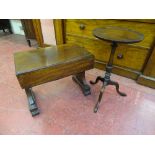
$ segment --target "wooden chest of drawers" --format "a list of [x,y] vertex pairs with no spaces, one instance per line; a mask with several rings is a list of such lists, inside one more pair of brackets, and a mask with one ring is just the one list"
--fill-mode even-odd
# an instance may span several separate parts
[[[141,71],[143,67],[145,61],[147,57],[148,51],[148,49],[142,48],[138,48],[134,46],[120,45],[119,45],[116,51],[115,57],[114,60],[114,65],[119,65],[117,66],[125,67],[139,71]],[[109,43],[101,41],[97,39],[90,39],[77,36],[66,35],[66,42],[69,43],[74,43],[79,44],[79,45],[84,47],[90,51],[91,53],[95,55],[96,60],[106,62],[109,60],[110,53],[111,47]]]
[[84,47],[90,51],[91,53],[95,55],[96,63],[95,67],[102,69],[104,69],[105,65],[109,58],[111,48],[110,43],[95,38],[92,34],[93,29],[99,27],[116,26],[123,27],[135,30],[140,32],[144,34],[144,40],[141,42],[134,44],[130,44],[126,45],[120,44],[119,45],[116,52],[114,60],[114,67],[113,72],[118,74],[124,76],[134,79],[138,78],[140,74],[142,74],[146,64],[152,52],[153,46],[154,46],[155,30],[155,20],[115,20],[109,19],[111,20],[95,19],[68,19],[64,20],[56,20],[55,23],[55,27],[57,44],[66,43],[72,43],[77,44]]
[[151,45],[154,37],[155,31],[155,24],[149,23],[137,22],[130,20],[132,21],[124,20],[100,20],[92,19],[94,20],[78,19],[74,20],[68,19],[70,20],[65,20],[65,27],[66,35],[72,35],[77,36],[90,38],[95,39],[95,38],[92,34],[92,30],[98,27],[116,26],[129,28],[130,29],[134,29],[135,31],[139,31],[144,34],[145,38],[142,42],[134,44],[135,45],[140,46],[146,48],[150,48]]

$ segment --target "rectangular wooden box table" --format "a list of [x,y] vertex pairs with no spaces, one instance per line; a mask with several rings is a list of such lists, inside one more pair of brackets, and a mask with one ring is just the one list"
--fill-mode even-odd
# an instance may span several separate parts
[[94,56],[85,49],[82,47],[75,45],[69,44],[65,44],[63,45],[55,46],[44,48],[37,49],[29,51],[19,52],[15,53],[14,56],[15,67],[16,75],[21,87],[25,89],[28,99],[29,107],[30,113],[31,111],[32,116],[39,114],[39,110],[36,103],[33,91],[32,92],[32,87],[35,86],[45,83],[63,78],[68,76],[73,75],[73,80],[80,86],[82,90],[84,95],[89,95],[90,93],[90,88],[85,79],[85,70],[88,70],[94,67]]

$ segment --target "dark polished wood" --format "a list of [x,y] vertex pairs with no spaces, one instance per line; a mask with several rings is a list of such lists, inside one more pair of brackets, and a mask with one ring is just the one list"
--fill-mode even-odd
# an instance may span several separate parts
[[100,92],[97,102],[94,108],[94,112],[96,113],[99,107],[99,105],[101,101],[103,95],[104,89],[105,91],[106,86],[111,85],[115,86],[116,88],[117,93],[122,96],[126,96],[126,94],[119,91],[119,86],[118,82],[112,81],[110,78],[113,66],[113,62],[116,49],[118,45],[116,44],[121,43],[133,43],[140,42],[144,37],[143,35],[139,33],[132,30],[127,29],[123,28],[124,29],[113,27],[109,27],[105,28],[96,28],[93,32],[94,36],[102,40],[104,40],[112,42],[111,45],[111,51],[109,60],[107,64],[106,69],[105,75],[104,77],[98,76],[95,81],[96,82],[90,81],[91,84],[95,84],[99,81],[101,81],[103,84],[101,89]]
[[28,99],[29,109],[32,115],[33,116],[38,115],[40,113],[38,108],[36,102],[34,94],[32,90],[32,88],[29,88],[25,89],[26,94]]
[[[122,67],[118,67],[120,66],[113,65],[113,67],[112,72],[116,74],[120,73],[118,74],[122,76],[123,76],[136,80],[138,77],[140,73],[141,72],[136,71],[132,72],[134,71],[130,69],[125,69]],[[96,59],[95,64],[95,68],[98,68],[102,70],[105,70],[106,66],[106,63],[105,63],[101,61],[97,61]]]
[[72,76],[73,81],[75,81],[80,87],[84,95],[86,96],[91,94],[90,87],[87,83],[85,77],[85,72],[80,72],[82,73],[79,73],[75,75]]
[[[36,106],[34,98],[30,90],[33,86],[34,86],[63,78],[67,76],[73,75],[73,79],[81,88],[84,95],[89,95],[90,93],[90,88],[87,84],[85,78],[85,71],[90,69],[94,67],[94,56],[82,47],[75,45],[70,44],[66,44],[66,45],[55,46],[44,48],[40,48],[36,50],[15,53],[14,58],[15,63],[16,75],[20,84],[20,85],[23,89],[27,90],[28,94],[29,105],[35,105],[36,108]],[[34,109],[31,110],[31,114],[33,110]]]
[[[56,25],[55,29],[57,29],[58,37],[59,39],[62,38],[62,42],[60,42],[60,44],[65,43],[75,43],[86,48],[88,50],[95,56],[95,67],[101,69],[105,69],[105,65],[108,61],[110,56],[110,42],[105,41],[103,40],[97,39],[93,36],[92,32],[95,28],[100,27],[105,27],[109,26],[122,27],[130,29],[134,29],[134,30],[142,33],[145,37],[143,41],[133,44],[119,44],[116,50],[113,63],[114,65],[112,72],[119,75],[134,79],[136,82],[138,78],[143,72],[145,67],[149,70],[146,66],[148,59],[152,52],[152,46],[155,46],[154,42],[155,34],[155,20],[153,19],[98,19],[66,19],[61,21],[58,28]],[[123,55],[123,56],[120,60],[117,56],[119,55]],[[152,75],[148,77],[152,77]],[[151,66],[154,67],[155,69],[155,66]]]
[[98,38],[102,40],[111,41],[109,42],[125,43],[131,44],[132,43],[136,43],[142,41],[144,39],[144,35],[140,33],[130,29],[120,27],[116,27],[111,26],[104,28],[97,28],[93,30],[93,35]]

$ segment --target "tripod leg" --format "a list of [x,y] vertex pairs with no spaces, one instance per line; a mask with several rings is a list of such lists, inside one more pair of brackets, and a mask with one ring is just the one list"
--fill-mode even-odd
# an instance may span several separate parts
[[118,82],[112,81],[110,80],[108,83],[108,85],[114,85],[116,88],[117,93],[122,96],[128,96],[124,93],[119,91],[119,86]]
[[94,113],[96,113],[98,111],[99,105],[101,101],[103,94],[103,93],[105,89],[105,86],[104,83],[100,91],[100,92],[97,103],[96,104],[94,108]]
[[100,76],[98,76],[94,82],[92,81],[90,81],[90,84],[94,84],[93,85],[97,83],[98,83],[99,80],[103,82],[104,82],[104,78],[103,78]]

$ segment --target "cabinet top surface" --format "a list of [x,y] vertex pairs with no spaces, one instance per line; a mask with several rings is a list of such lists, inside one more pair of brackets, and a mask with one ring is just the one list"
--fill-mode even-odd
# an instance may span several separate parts
[[103,28],[97,28],[93,30],[93,35],[97,38],[103,40],[114,42],[123,43],[136,43],[142,41],[144,39],[144,35],[136,31],[129,29],[120,27],[116,27],[110,26],[109,27]]
[[16,74],[17,75],[33,71],[46,68],[49,67],[67,63],[81,59],[91,55],[88,51],[83,48],[76,45],[72,45],[68,44],[67,45],[55,46],[44,48],[37,49],[29,51],[24,51],[18,52],[14,54],[14,60],[15,64]]

